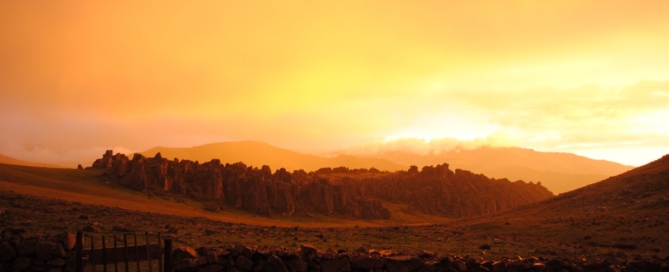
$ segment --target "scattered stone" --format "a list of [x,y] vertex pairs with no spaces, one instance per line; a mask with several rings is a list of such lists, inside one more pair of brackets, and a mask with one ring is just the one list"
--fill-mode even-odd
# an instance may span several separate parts
[[134,231],[130,228],[125,226],[126,225],[120,224],[114,224],[112,228],[113,231],[124,232],[132,232]]
[[310,245],[301,245],[301,247],[300,249],[303,254],[308,255],[315,255],[317,252],[318,251],[314,246]]
[[210,229],[205,229],[205,235],[210,236],[217,233],[217,231]]

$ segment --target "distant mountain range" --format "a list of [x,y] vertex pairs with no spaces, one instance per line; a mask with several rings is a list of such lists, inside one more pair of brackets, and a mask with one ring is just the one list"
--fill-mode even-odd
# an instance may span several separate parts
[[62,166],[51,164],[39,163],[20,160],[18,159],[0,154],[0,164],[22,165],[25,166],[41,167],[56,168],[62,168]]
[[386,159],[402,165],[417,165],[418,167],[447,163],[453,168],[465,169],[475,172],[484,174],[488,177],[540,182],[556,194],[567,192],[627,171],[635,167],[604,160],[595,160],[569,153],[541,152],[528,149],[512,147],[496,148],[483,147],[469,150],[456,150],[427,155],[420,155],[402,152],[388,152],[373,157],[380,159]]
[[366,157],[343,155],[328,157],[304,154],[276,147],[261,142],[244,141],[240,142],[221,142],[187,148],[156,147],[139,153],[150,158],[159,152],[163,157],[171,159],[176,158],[204,162],[217,158],[223,163],[243,162],[248,165],[258,166],[267,165],[274,170],[284,168],[289,171],[297,170],[314,171],[321,168],[345,166],[351,169],[374,168],[385,171],[407,170],[412,164],[419,168],[446,163],[453,169],[464,169],[490,177],[539,182],[556,194],[576,189],[632,169],[633,167],[603,160],[595,160],[569,153],[542,152],[520,148],[480,148],[468,150],[457,150],[428,155],[420,155],[403,152],[389,152]]
[[187,148],[179,148],[155,147],[140,153],[147,157],[153,157],[156,153],[160,152],[163,157],[171,159],[176,158],[203,162],[207,162],[213,159],[218,159],[223,163],[229,163],[242,162],[246,164],[259,167],[263,165],[269,165],[273,170],[284,168],[289,171],[297,170],[314,171],[326,167],[335,167],[344,166],[354,169],[362,168],[367,169],[372,167],[381,170],[388,171],[407,170],[408,166],[401,165],[385,159],[377,158],[364,158],[347,155],[341,155],[331,158],[299,153],[293,151],[272,146],[265,143],[252,141],[242,141],[240,142],[225,142],[209,144]]

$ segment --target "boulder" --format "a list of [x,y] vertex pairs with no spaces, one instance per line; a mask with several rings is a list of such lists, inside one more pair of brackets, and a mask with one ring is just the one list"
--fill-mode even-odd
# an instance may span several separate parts
[[332,259],[322,259],[320,263],[321,269],[322,272],[350,272],[351,270],[350,261],[349,263],[349,258],[345,256],[339,256],[339,257]]
[[28,257],[21,256],[17,258],[16,258],[12,264],[12,269],[16,271],[28,270],[29,269],[31,265],[30,260]]
[[17,246],[16,250],[20,256],[30,256],[34,254],[38,243],[37,239],[27,239],[29,240],[24,240],[20,242]]
[[388,272],[408,272],[416,270],[423,266],[423,262],[420,258],[416,257],[408,256],[393,256],[385,258],[386,269],[387,267]]
[[289,272],[289,271],[283,262],[280,258],[273,254],[264,262],[263,272]]
[[235,266],[241,270],[242,271],[249,271],[251,270],[253,266],[253,262],[248,258],[243,255],[239,255],[235,261]]
[[50,267],[61,267],[65,266],[66,262],[64,259],[60,258],[55,258],[50,260],[45,264]]
[[0,261],[5,262],[11,261],[13,259],[17,256],[17,252],[10,242],[6,241],[0,243]]
[[351,263],[351,268],[354,270],[365,270],[367,271],[372,270],[378,270],[383,268],[384,264],[384,259],[379,258],[367,257],[353,257]]
[[303,272],[307,271],[308,265],[306,261],[302,258],[302,256],[294,252],[290,252],[284,259],[284,261],[287,267],[293,272]]
[[64,249],[64,250],[68,251],[73,250],[76,244],[76,234],[74,233],[69,232],[65,232],[60,234],[57,236],[57,241],[61,243]]
[[51,259],[53,253],[54,254],[55,253],[57,248],[57,244],[53,242],[47,241],[41,241],[37,243],[35,250],[35,254],[37,258],[38,259],[44,261]]
[[187,246],[180,246],[173,250],[173,254],[172,255],[174,260],[192,259],[196,260],[199,258],[199,254],[192,248]]

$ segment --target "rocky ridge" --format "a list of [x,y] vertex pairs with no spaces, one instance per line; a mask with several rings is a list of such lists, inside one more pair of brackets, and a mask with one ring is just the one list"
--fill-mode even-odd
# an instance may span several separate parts
[[425,167],[420,172],[416,167],[393,173],[383,172],[373,169],[323,168],[315,172],[276,170],[273,174],[269,166],[251,167],[241,162],[223,164],[216,159],[203,163],[177,159],[169,160],[158,154],[151,159],[135,153],[131,159],[123,154],[115,154],[110,150],[92,164],[92,168],[105,169],[105,174],[127,187],[140,191],[167,193],[218,205],[225,205],[266,216],[280,215],[289,217],[297,212],[306,215],[313,213],[371,219],[388,219],[391,215],[390,210],[383,205],[383,201],[407,204],[411,210],[432,214],[456,217],[486,214],[550,198],[554,195],[540,184],[526,183],[521,181],[511,182],[505,179],[497,180],[462,170],[451,171],[447,164]]

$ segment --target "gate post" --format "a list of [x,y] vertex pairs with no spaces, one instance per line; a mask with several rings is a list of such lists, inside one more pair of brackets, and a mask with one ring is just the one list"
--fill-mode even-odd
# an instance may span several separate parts
[[164,242],[164,262],[163,269],[164,267],[164,272],[172,272],[173,267],[172,266],[172,239],[165,239]]
[[75,245],[76,249],[76,272],[82,272],[83,270],[83,232],[81,231],[77,231],[76,236],[76,241]]

